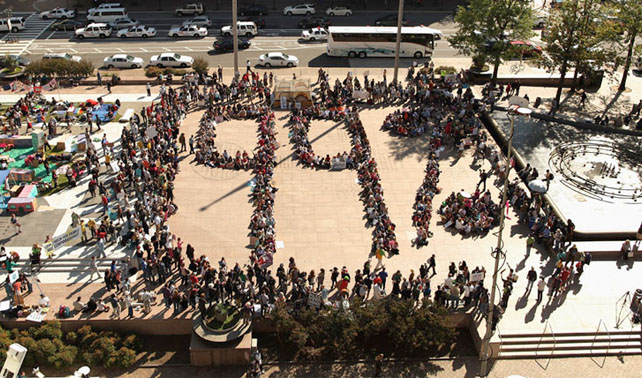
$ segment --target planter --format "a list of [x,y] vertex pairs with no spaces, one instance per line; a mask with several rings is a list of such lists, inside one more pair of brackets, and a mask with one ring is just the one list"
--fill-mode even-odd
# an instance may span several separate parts
[[0,78],[7,79],[15,78],[19,77],[23,75],[26,67],[20,66],[14,70],[10,72],[8,72],[6,68],[1,70],[0,71]]

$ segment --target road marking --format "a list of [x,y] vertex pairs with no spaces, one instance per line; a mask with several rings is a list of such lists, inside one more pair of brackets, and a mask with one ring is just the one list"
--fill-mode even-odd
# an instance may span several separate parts
[[68,49],[74,53],[78,53],[77,50],[70,48]]
[[115,48],[120,52],[124,52],[122,53],[126,52],[124,50],[120,48]]
[[49,39],[57,32],[53,31],[44,39]]
[[171,50],[169,48],[163,47],[162,49],[167,52],[170,52]]
[[94,49],[95,51],[99,53],[100,53],[104,52],[100,50],[101,49],[95,48]]
[[48,49],[45,50],[49,53],[53,53],[53,50],[48,48]]
[[148,52],[149,51],[144,48],[140,47],[139,49],[144,52]]
[[183,46],[184,49],[188,51],[195,51],[190,48],[186,46]]

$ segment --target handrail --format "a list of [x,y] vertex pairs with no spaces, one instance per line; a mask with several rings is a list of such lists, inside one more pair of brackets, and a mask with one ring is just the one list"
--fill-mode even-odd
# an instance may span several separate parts
[[[600,319],[591,346],[591,359],[601,368],[603,367],[611,345],[611,340],[610,333],[606,325],[602,319]],[[599,333],[601,327],[599,326],[603,326],[606,332],[608,340],[607,344],[606,353],[604,353],[604,358],[601,364],[595,361],[594,356],[593,358],[594,350],[594,346]]]
[[[547,369],[554,354],[556,347],[556,340],[555,335],[551,326],[548,320],[546,322],[535,351],[536,359],[535,359],[538,364],[541,368],[545,370]],[[542,365],[537,359],[541,343],[547,330],[547,327],[550,331],[550,333],[553,339],[553,349],[551,350],[546,363],[545,365]]]

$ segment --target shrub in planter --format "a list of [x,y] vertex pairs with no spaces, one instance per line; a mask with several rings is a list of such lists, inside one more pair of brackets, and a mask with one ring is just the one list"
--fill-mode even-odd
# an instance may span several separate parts
[[451,66],[439,66],[435,68],[435,73],[437,74],[444,75],[455,74],[457,73],[457,69],[455,67]]
[[166,75],[170,73],[173,75],[184,75],[187,71],[183,69],[167,68],[163,68],[152,66],[150,66],[145,69],[145,76],[148,77],[156,77],[160,76],[160,74]]
[[206,59],[200,57],[196,57],[198,58],[195,58],[193,63],[192,66],[193,71],[199,74],[207,74],[209,69],[209,65]]
[[51,77],[86,77],[92,75],[94,71],[94,66],[90,61],[82,60],[79,62],[60,59],[51,59],[43,60],[41,59],[30,63],[25,69],[25,73],[34,77],[46,76]]

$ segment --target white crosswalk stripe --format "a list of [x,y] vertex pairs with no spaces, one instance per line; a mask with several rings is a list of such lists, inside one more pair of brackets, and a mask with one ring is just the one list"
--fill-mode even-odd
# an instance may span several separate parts
[[32,13],[25,21],[25,29],[17,33],[6,33],[0,40],[0,54],[14,54],[19,55],[25,52],[37,38],[47,30],[55,20],[42,20],[37,13]]

